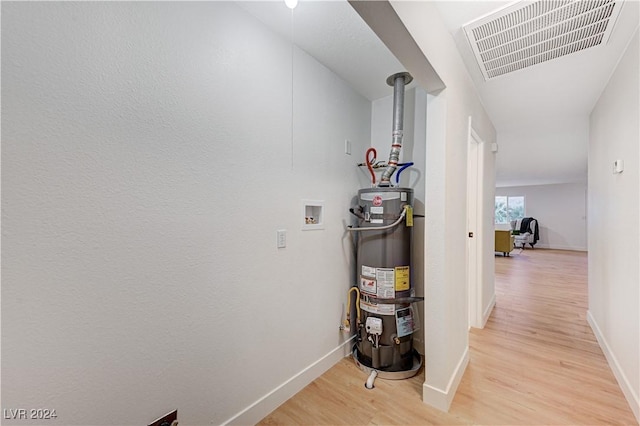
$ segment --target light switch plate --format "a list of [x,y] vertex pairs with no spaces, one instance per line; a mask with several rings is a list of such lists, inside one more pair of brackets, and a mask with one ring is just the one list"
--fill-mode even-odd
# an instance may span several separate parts
[[277,248],[285,248],[286,246],[286,230],[277,230]]

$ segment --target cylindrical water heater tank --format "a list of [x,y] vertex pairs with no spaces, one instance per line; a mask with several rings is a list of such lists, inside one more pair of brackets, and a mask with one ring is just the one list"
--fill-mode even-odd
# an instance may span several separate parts
[[[357,269],[359,277],[360,307],[362,311],[361,326],[358,332],[355,355],[357,361],[372,369],[391,372],[411,370],[414,360],[412,334],[415,328],[411,299],[414,295],[411,276],[412,220],[413,190],[409,188],[386,187],[359,189],[358,196],[359,208],[363,215],[358,222],[358,229],[368,229],[357,232]],[[396,222],[403,214],[404,219],[394,227],[388,226]],[[383,227],[387,229],[374,230]]]

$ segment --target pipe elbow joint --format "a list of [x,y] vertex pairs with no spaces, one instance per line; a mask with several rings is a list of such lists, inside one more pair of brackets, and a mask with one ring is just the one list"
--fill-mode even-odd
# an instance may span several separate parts
[[368,389],[373,389],[374,387],[374,382],[378,374],[379,373],[375,370],[373,370],[365,383],[365,387]]

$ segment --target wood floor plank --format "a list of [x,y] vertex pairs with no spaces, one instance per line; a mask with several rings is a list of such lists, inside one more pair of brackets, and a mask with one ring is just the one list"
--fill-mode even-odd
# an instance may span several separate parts
[[580,252],[536,249],[512,252],[510,257],[496,257],[496,306],[485,328],[470,330],[470,361],[448,414],[422,404],[423,371],[414,378],[396,381],[378,379],[373,390],[364,389],[366,375],[357,368],[350,358],[344,359],[261,421],[261,425],[442,425],[465,424],[520,425],[567,425],[638,424],[629,407],[586,320],[587,301],[587,254]]

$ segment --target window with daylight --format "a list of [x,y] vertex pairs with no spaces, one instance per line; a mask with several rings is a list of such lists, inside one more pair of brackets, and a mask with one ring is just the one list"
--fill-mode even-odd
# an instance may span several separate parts
[[495,196],[495,224],[508,224],[513,220],[523,218],[525,214],[525,196]]

